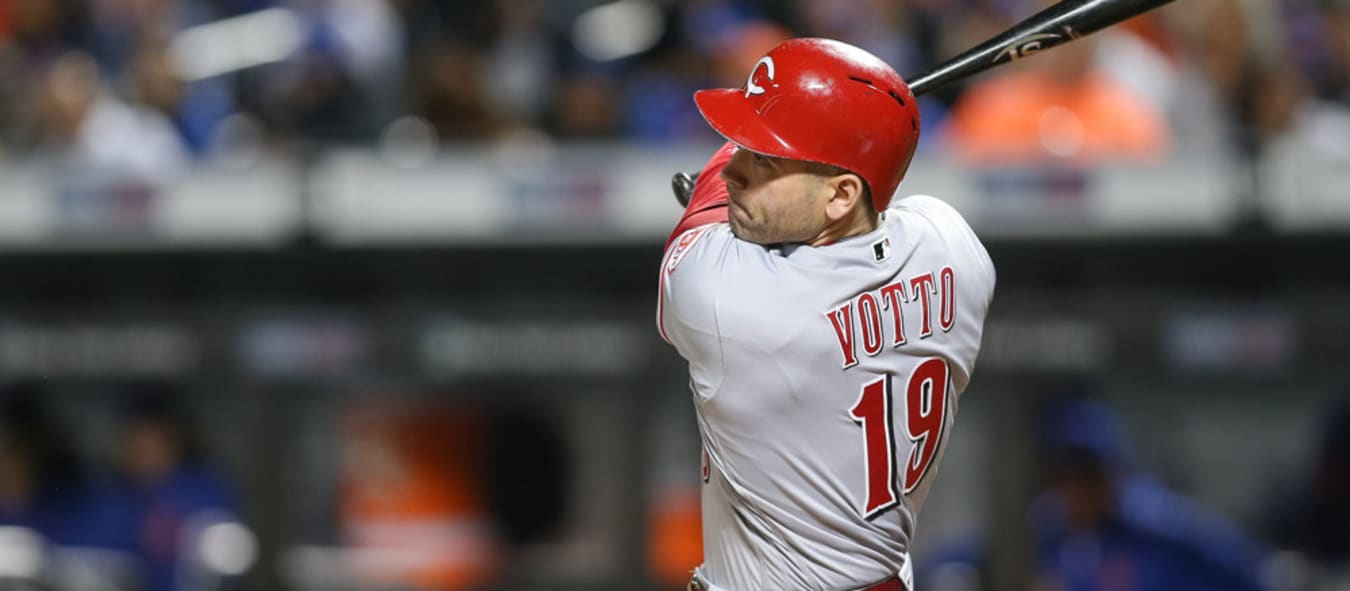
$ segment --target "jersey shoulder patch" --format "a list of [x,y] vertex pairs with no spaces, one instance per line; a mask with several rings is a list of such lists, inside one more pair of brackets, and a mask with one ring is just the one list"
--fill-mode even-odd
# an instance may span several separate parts
[[682,260],[690,251],[697,241],[712,228],[715,224],[708,224],[695,228],[691,229],[682,234],[672,245],[665,264],[663,270],[666,275],[672,274]]

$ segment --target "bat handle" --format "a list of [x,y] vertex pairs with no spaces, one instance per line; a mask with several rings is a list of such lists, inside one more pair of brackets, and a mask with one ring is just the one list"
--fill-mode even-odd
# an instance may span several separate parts
[[673,175],[671,182],[672,190],[677,200],[682,207],[687,207],[692,195],[696,181],[699,175],[699,172],[690,173],[682,172],[678,172]]

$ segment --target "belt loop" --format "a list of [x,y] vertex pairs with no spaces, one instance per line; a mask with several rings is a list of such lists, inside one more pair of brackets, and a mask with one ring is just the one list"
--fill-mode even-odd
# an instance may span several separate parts
[[697,571],[692,571],[690,581],[687,586],[687,591],[708,591],[708,587],[699,578]]

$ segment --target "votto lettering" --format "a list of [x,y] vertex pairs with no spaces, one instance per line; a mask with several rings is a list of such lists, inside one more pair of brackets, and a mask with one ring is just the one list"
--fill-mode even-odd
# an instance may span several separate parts
[[[833,329],[840,347],[842,368],[846,369],[859,364],[859,355],[874,356],[886,348],[899,348],[910,342],[911,338],[925,339],[931,337],[935,331],[950,332],[956,321],[955,276],[952,267],[946,266],[935,272],[927,272],[888,284],[878,289],[864,292],[825,314]],[[909,335],[906,331],[906,315],[918,315],[911,326],[917,326],[917,334]]]

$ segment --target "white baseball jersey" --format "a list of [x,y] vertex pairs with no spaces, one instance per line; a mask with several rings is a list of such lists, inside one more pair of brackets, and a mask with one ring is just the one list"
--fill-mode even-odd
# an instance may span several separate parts
[[995,272],[986,251],[958,212],[933,196],[911,196],[893,204],[873,231],[826,246],[767,247],[736,239],[725,222],[689,228],[669,243],[662,266],[658,323],[662,334],[687,361],[705,457],[702,503],[705,563],[697,570],[702,580],[729,591],[860,589],[896,576],[906,565],[916,522],[979,351],[982,328],[995,285]]

